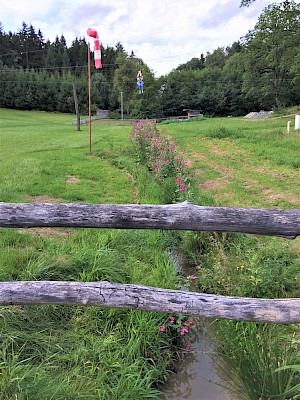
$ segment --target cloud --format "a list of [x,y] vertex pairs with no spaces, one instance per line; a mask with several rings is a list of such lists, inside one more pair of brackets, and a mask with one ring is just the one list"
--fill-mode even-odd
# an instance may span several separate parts
[[257,0],[248,8],[239,8],[240,0],[163,0],[156,2],[152,0],[92,0],[88,2],[81,0],[49,0],[42,2],[38,0],[1,0],[1,20],[5,33],[9,30],[15,32],[22,27],[23,21],[34,26],[36,30],[41,29],[45,38],[54,41],[56,36],[65,35],[68,47],[77,36],[89,40],[86,30],[90,27],[97,29],[100,39],[104,46],[115,46],[117,42],[121,42],[129,55],[133,49],[136,56],[142,58],[158,76],[166,73],[194,57],[200,57],[201,53],[211,52],[218,47],[226,47],[238,40],[254,27],[260,13],[271,1],[265,0]]
[[238,16],[242,13],[237,1],[233,0],[226,3],[220,4],[216,7],[210,9],[206,18],[201,20],[201,28],[206,29],[216,29],[225,25],[229,21]]

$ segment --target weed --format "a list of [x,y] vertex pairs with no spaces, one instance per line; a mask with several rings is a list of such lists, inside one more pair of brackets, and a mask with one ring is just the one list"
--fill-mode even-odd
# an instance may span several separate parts
[[177,150],[177,144],[170,137],[159,132],[156,128],[155,121],[142,120],[134,123],[133,131],[130,138],[136,149],[136,156],[138,161],[147,165],[148,169],[152,173],[165,195],[166,200],[171,203],[179,198],[181,193],[188,191],[190,178],[188,172],[188,168],[187,163],[183,157],[184,150]]
[[299,370],[287,368],[288,365],[299,362],[299,343],[292,342],[290,337],[291,329],[286,327],[273,324],[260,324],[230,321],[220,321],[211,327],[211,335],[216,338],[217,348],[217,353],[221,358],[222,362],[216,358],[214,360],[222,371],[222,375],[227,377],[228,382],[232,382],[231,389],[239,399],[255,400],[259,399],[266,400],[272,398],[279,400],[289,399],[291,395],[300,395],[297,391],[297,384],[299,381]]

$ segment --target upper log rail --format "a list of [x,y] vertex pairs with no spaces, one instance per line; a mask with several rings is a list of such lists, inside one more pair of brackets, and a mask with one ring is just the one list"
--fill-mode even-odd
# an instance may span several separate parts
[[109,204],[93,204],[71,203],[60,204],[46,203],[26,203],[20,204],[0,203],[0,227],[22,228],[39,227],[65,227],[98,228],[143,229],[183,230],[200,231],[232,232],[283,237],[294,240],[300,233],[300,209],[282,210],[245,208],[207,207],[194,205],[190,202],[185,202],[172,205],[143,205],[127,204],[123,205]]

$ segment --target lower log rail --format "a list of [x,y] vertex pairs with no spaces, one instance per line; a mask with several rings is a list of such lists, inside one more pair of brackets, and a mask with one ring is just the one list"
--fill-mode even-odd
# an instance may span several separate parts
[[50,305],[62,305],[95,306],[117,308],[135,309],[149,311],[193,315],[224,319],[258,322],[268,322],[282,324],[300,323],[300,298],[276,299],[261,299],[223,296],[157,288],[139,285],[119,284],[111,283],[106,281],[100,282],[35,281],[21,281],[17,282],[0,282],[0,306],[27,305],[39,304]]

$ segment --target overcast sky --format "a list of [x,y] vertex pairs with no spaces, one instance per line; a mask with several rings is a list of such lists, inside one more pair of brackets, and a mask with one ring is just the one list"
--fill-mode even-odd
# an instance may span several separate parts
[[[257,0],[249,7],[239,8],[240,0],[96,0],[85,1],[81,0],[0,0],[0,21],[6,34],[10,31],[15,33],[22,28],[22,21],[33,25],[36,30],[41,29],[45,40],[55,41],[56,36],[64,35],[69,47],[76,36],[89,40],[86,29],[90,27],[97,30],[101,41],[104,46],[113,46],[120,41],[129,54],[133,51],[136,56],[141,58],[152,69],[156,77],[165,74],[194,57],[200,57],[201,53],[205,54],[214,50],[218,47],[225,47],[238,40],[254,27],[261,12],[272,1],[268,0]],[[93,38],[90,43],[93,49]]]

